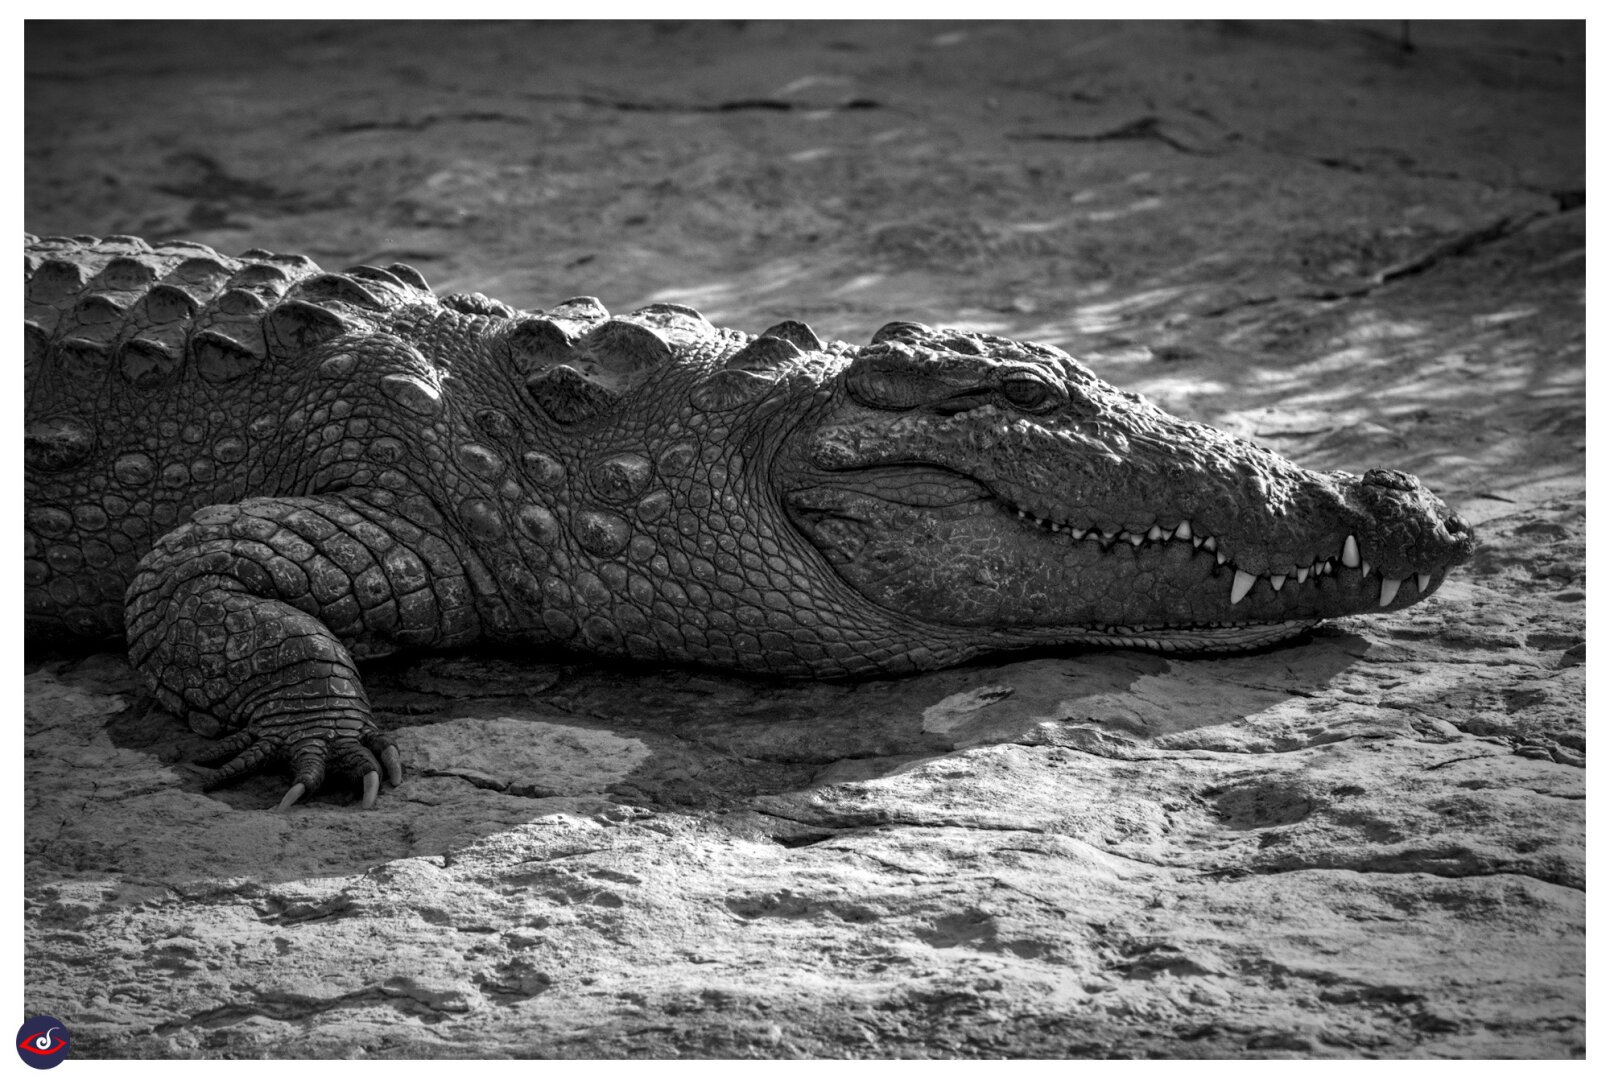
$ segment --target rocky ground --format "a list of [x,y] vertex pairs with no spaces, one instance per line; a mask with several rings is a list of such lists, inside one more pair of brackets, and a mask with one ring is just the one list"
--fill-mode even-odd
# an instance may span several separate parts
[[386,660],[367,673],[381,722],[397,735],[411,778],[365,814],[344,794],[270,814],[284,781],[270,776],[204,795],[189,761],[208,745],[151,704],[117,654],[33,653],[27,663],[25,1008],[67,1020],[79,1056],[756,1056],[1569,1057],[1584,1054],[1585,446],[1584,43],[1580,25],[1481,27],[1381,24],[56,25],[32,23],[27,43],[26,226],[35,233],[124,233],[308,253],[326,266],[406,260],[442,291],[477,290],[529,308],[590,292],[616,310],[672,299],[751,331],[788,316],[850,341],[897,317],[1051,341],[1173,411],[1254,437],[1311,467],[1414,471],[1479,528],[1477,557],[1428,602],[1393,616],[1340,620],[1289,646],[1235,658],[1184,660],[1114,650],[1008,658],[922,677],[854,684],[788,684],[511,654]]

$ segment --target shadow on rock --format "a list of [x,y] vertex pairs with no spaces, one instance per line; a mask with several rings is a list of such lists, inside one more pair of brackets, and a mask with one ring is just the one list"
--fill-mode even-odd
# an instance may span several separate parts
[[757,838],[797,847],[855,822],[790,821],[776,801],[899,775],[931,760],[992,746],[1059,748],[1132,763],[1184,751],[1279,752],[1357,736],[1344,712],[1315,716],[1313,697],[1369,648],[1362,638],[1327,627],[1300,645],[1244,656],[1188,660],[1116,650],[981,664],[903,679],[845,683],[780,682],[673,668],[645,671],[612,664],[534,665],[513,655],[413,658],[367,665],[366,674],[378,720],[398,737],[409,778],[371,813],[357,812],[355,792],[332,790],[283,815],[269,812],[286,783],[280,774],[261,775],[211,793],[200,790],[205,771],[188,764],[212,745],[151,704],[136,676],[114,655],[34,660],[29,676],[28,853],[62,874],[123,873],[175,881],[246,876],[259,880],[349,873],[385,859],[452,854],[492,833],[550,815],[618,817],[673,812],[716,821]]

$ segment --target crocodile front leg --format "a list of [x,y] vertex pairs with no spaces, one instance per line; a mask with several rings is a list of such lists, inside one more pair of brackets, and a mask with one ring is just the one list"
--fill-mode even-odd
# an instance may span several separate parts
[[127,594],[125,615],[130,657],[163,706],[189,719],[195,730],[231,732],[210,760],[230,758],[208,781],[209,788],[277,763],[289,766],[293,780],[280,809],[321,788],[330,772],[363,785],[363,807],[376,802],[382,766],[391,785],[401,783],[401,767],[394,741],[376,727],[354,660],[410,647],[459,646],[478,637],[479,625],[461,563],[447,544],[383,505],[389,496],[346,492],[333,496],[266,498],[201,508],[188,523],[165,535],[143,559]]

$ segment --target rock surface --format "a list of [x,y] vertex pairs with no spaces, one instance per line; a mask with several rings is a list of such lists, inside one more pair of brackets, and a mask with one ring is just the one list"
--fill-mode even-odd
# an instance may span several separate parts
[[1311,467],[1414,471],[1479,527],[1479,556],[1427,603],[1393,616],[1337,621],[1296,644],[1242,657],[1184,660],[1117,651],[1015,657],[896,682],[791,684],[496,653],[392,660],[367,669],[379,719],[397,734],[411,778],[366,814],[340,793],[276,815],[277,777],[203,795],[191,760],[209,745],[157,710],[116,654],[32,653],[27,664],[25,1009],[66,1019],[79,1056],[773,1056],[1566,1057],[1584,1053],[1585,506],[1583,40],[1579,24],[1495,29],[1457,24],[1370,25],[140,25],[29,24],[26,222],[32,232],[128,233],[305,252],[329,266],[403,259],[443,291],[476,290],[528,307],[593,292],[615,308],[672,300],[749,330],[794,317],[850,341],[897,317],[1052,341],[1173,411],[1257,438]]

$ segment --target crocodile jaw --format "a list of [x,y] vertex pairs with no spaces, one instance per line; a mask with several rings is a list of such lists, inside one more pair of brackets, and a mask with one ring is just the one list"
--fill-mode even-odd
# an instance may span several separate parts
[[851,587],[884,609],[948,627],[972,627],[1011,634],[1027,642],[1057,642],[1120,645],[1189,653],[1260,647],[1298,634],[1326,618],[1404,608],[1434,592],[1451,566],[1469,556],[1469,535],[1452,535],[1442,506],[1414,482],[1389,486],[1344,474],[1307,474],[1306,483],[1322,489],[1338,514],[1314,528],[1313,558],[1275,571],[1252,572],[1255,537],[1219,537],[1176,511],[1159,510],[1147,525],[1103,529],[1084,523],[1035,516],[976,479],[927,466],[887,466],[842,472],[792,492],[784,501],[792,521]]

